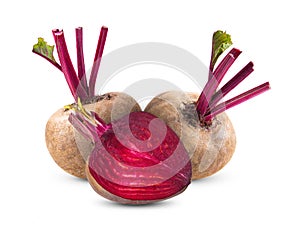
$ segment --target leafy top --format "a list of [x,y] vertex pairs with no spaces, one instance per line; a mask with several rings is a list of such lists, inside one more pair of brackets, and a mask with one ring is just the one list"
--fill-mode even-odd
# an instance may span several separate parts
[[225,32],[219,30],[215,32],[214,32],[213,36],[212,45],[212,53],[210,65],[210,71],[213,71],[215,64],[220,55],[229,47],[233,44],[232,43],[231,36]]
[[61,66],[57,63],[53,55],[54,49],[54,45],[48,45],[46,41],[43,38],[39,37],[37,43],[33,45],[33,52],[39,55],[47,60],[59,69],[61,70]]

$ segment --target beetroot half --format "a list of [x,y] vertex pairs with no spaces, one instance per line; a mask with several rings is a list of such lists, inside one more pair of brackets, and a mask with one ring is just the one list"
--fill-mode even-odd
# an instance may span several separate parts
[[89,120],[80,113],[70,115],[70,121],[74,127],[86,137],[90,138],[94,141],[95,146],[89,158],[86,173],[89,181],[91,185],[97,193],[110,200],[126,204],[146,204],[166,199],[177,195],[185,190],[190,183],[192,171],[191,164],[188,153],[176,134],[163,121],[151,114],[144,112],[133,112],[126,116],[110,124],[106,124],[94,113],[95,118]]

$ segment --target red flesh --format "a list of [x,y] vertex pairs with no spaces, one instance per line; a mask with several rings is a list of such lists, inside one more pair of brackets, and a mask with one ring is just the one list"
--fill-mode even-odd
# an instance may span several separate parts
[[131,200],[159,200],[171,197],[183,191],[189,185],[191,178],[191,164],[189,156],[184,147],[175,133],[159,119],[151,114],[144,112],[134,112],[111,124],[104,126],[105,130],[99,125],[94,128],[100,133],[94,139],[96,143],[95,148],[91,154],[88,161],[90,174],[101,187],[113,194],[120,197]]

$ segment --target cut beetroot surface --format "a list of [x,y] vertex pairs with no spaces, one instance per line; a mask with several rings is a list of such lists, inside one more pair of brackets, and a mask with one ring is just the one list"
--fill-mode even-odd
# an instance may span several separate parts
[[158,200],[167,198],[175,195],[181,192],[189,185],[191,178],[191,163],[187,152],[176,134],[160,120],[156,117],[148,113],[142,112],[135,112],[113,123],[105,133],[101,137],[101,141],[96,142],[96,146],[89,159],[89,170],[91,175],[99,185],[109,192],[115,195],[126,199],[135,200]]

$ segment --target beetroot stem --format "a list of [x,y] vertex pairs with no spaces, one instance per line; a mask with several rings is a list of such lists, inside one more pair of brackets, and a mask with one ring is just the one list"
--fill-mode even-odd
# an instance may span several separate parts
[[89,81],[89,94],[90,96],[94,96],[95,94],[95,85],[99,68],[103,53],[108,30],[108,28],[103,26],[101,29],[100,35],[99,37],[96,51],[93,64],[91,73]]
[[220,89],[214,94],[209,105],[210,109],[213,109],[222,98],[223,98],[232,90],[246,78],[254,71],[252,62],[250,62],[242,69],[230,80]]
[[52,64],[58,69],[61,71],[62,71],[61,65],[60,65],[56,62],[50,59],[44,55],[37,52],[33,50],[32,52],[40,56],[45,59]]
[[97,125],[97,130],[99,138],[108,128],[109,128],[105,122],[100,118],[98,114],[92,111],[91,112],[91,113],[96,121]]
[[68,51],[67,46],[65,40],[63,31],[57,29],[52,31],[55,41],[57,48],[57,50],[62,69],[62,73],[63,72],[71,92],[76,102],[79,96],[83,101],[87,98],[87,94],[79,82],[79,80],[77,76],[71,60]]
[[270,85],[269,82],[267,82],[265,83],[260,85],[237,96],[222,103],[213,108],[210,113],[206,116],[204,118],[205,121],[209,121],[213,119],[213,117],[223,112],[228,109],[229,109],[246,101],[270,89]]
[[[92,116],[86,117],[86,115],[78,110],[75,110],[75,112],[71,113],[69,117],[70,122],[75,128],[80,133],[87,139],[88,139],[96,143],[99,139],[107,130],[109,128],[105,123],[97,114],[93,113],[91,114],[95,116],[95,118],[92,118]],[[100,121],[97,120],[100,119]],[[95,121],[93,120],[96,119]]]
[[102,134],[106,132],[109,127],[107,125],[97,114],[97,113],[88,111],[84,108],[80,98],[78,98],[77,103],[77,105],[76,105],[71,108],[74,112],[70,114],[69,119],[70,123],[87,139],[97,142],[102,135]]
[[199,112],[200,116],[204,116],[206,112],[209,107],[209,102],[210,102],[213,95],[215,93],[217,88],[221,82],[225,75],[228,70],[234,62],[239,55],[240,55],[241,51],[235,48],[233,48],[223,59],[213,73],[212,77],[209,79],[197,101],[197,105],[196,103],[198,114]]
[[78,75],[79,81],[86,92],[88,96],[88,89],[86,75],[84,58],[83,47],[83,31],[82,27],[78,27],[75,31],[76,31],[76,39],[77,55],[77,59]]
[[84,117],[79,115],[78,113],[71,113],[68,119],[69,121],[73,126],[85,139],[95,142],[98,140],[98,135],[96,132],[96,127],[92,128],[92,129],[88,127],[88,126],[84,124]]

